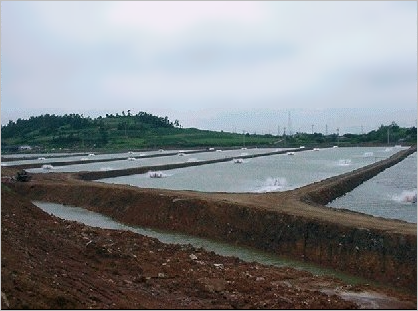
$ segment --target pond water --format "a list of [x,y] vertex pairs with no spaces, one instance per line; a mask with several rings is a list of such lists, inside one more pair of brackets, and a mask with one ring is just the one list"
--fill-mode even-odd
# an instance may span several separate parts
[[333,176],[348,172],[388,157],[397,152],[398,148],[389,149],[376,147],[356,147],[352,148],[327,148],[316,151],[310,150],[297,152],[292,155],[285,154],[245,159],[240,164],[232,161],[199,166],[181,168],[159,172],[158,178],[150,178],[155,176],[148,173],[102,179],[98,181],[107,183],[126,184],[146,188],[159,188],[175,190],[190,190],[206,192],[259,192],[284,191],[293,189]]
[[306,263],[281,258],[274,254],[265,252],[251,248],[233,245],[209,239],[201,238],[185,234],[152,229],[134,226],[129,226],[116,221],[109,217],[78,207],[46,202],[34,201],[34,204],[46,212],[54,215],[62,219],[80,222],[89,226],[102,228],[105,229],[124,230],[155,238],[164,243],[173,244],[189,244],[197,248],[202,248],[208,251],[212,251],[223,256],[232,256],[237,257],[246,262],[257,262],[263,264],[281,267],[292,267],[301,270],[309,271],[315,275],[329,275],[340,279],[350,284],[365,283],[371,283],[363,279],[348,275],[329,269],[322,268],[318,266]]
[[162,155],[176,153],[181,151],[184,152],[189,152],[194,150],[162,150],[158,151],[134,152],[131,151],[123,153],[118,153],[96,154],[94,152],[90,153],[66,154],[28,154],[25,156],[32,157],[38,157],[35,159],[19,159],[18,155],[9,155],[8,158],[15,160],[9,161],[7,163],[3,163],[7,166],[21,165],[32,164],[49,164],[57,162],[69,162],[89,160],[95,160],[95,161],[112,159],[115,158],[121,158],[125,157],[127,159],[131,157],[142,157],[152,155]]
[[[124,169],[147,166],[151,166],[167,164],[173,164],[189,162],[195,162],[218,159],[229,157],[237,157],[247,155],[252,155],[272,152],[281,150],[283,149],[271,148],[254,148],[243,150],[220,150],[187,154],[186,151],[180,150],[179,149],[175,155],[165,155],[162,152],[160,157],[144,158],[140,158],[143,153],[133,154],[119,154],[113,155],[114,158],[121,157],[126,157],[125,159],[106,162],[98,162],[82,164],[77,164],[61,166],[54,166],[49,169],[37,168],[27,169],[28,172],[33,173],[64,172],[97,171],[104,171],[120,169]],[[99,155],[94,157],[95,160],[99,159]],[[41,163],[49,164],[48,160]],[[105,154],[100,157],[104,158]],[[176,152],[172,150],[171,153]],[[79,161],[80,157],[76,160]]]
[[[399,163],[387,169],[343,196],[329,203],[328,206],[336,208],[346,208],[351,210],[385,218],[398,219],[413,223],[417,223],[417,205],[416,201],[417,189],[417,153],[414,153]],[[415,196],[415,202],[412,201]]]
[[44,157],[61,157],[78,156],[86,154],[84,153],[76,152],[73,152],[69,153],[22,153],[6,154],[2,154],[1,157],[13,160],[18,160],[24,158]]

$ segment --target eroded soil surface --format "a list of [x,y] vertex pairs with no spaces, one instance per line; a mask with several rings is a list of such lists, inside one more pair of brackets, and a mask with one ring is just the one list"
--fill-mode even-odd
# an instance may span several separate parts
[[375,308],[416,309],[416,296],[381,288],[373,288],[367,285],[351,286],[330,277],[315,276],[310,273],[289,268],[280,268],[245,262],[233,257],[225,257],[190,246],[164,244],[155,239],[128,232],[110,230],[88,227],[78,223],[59,219],[42,211],[25,198],[17,195],[2,183],[1,208],[1,254],[2,258],[1,305],[2,309],[19,309],[23,308],[38,309],[141,309],[145,308],[158,309],[344,309]]
[[[17,169],[2,167],[2,176],[7,182],[1,186],[1,308],[7,309],[163,309],[417,309],[417,294],[386,287],[365,284],[353,286],[336,279],[290,268],[280,268],[254,263],[246,263],[234,257],[225,257],[190,246],[164,244],[155,239],[129,232],[93,228],[74,222],[62,220],[44,212],[30,202],[25,195],[17,194],[8,187],[10,180],[5,176],[15,176]],[[226,201],[258,208],[269,209],[281,206],[290,213],[302,212],[311,217],[336,218],[330,209],[319,210],[292,198],[295,193],[256,195],[183,193],[179,196],[194,197],[204,200]],[[366,227],[380,225],[386,230],[408,234],[416,232],[416,226],[389,221],[379,222],[349,213],[344,213],[337,219],[341,222],[352,222]],[[63,189],[72,184],[82,187],[85,182],[78,180],[71,174],[38,174],[28,183],[12,183],[25,192],[24,186],[49,183]],[[125,186],[103,185],[109,198],[116,189],[129,188]],[[62,191],[61,198],[64,204],[69,195]],[[180,195],[166,190],[165,195]],[[144,194],[155,190],[141,189]]]

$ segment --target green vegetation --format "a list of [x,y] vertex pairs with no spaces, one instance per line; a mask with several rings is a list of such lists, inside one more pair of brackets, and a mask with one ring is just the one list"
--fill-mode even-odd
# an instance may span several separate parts
[[166,117],[160,117],[144,112],[132,115],[129,110],[121,115],[107,114],[94,119],[75,114],[60,116],[47,114],[30,118],[26,120],[19,119],[15,122],[11,121],[1,128],[2,142],[2,152],[16,151],[19,146],[28,145],[34,149],[48,151],[52,149],[79,150],[117,150],[171,148],[198,147],[231,147],[256,146],[287,147],[312,146],[382,144],[387,144],[389,135],[389,144],[416,144],[417,136],[416,127],[408,128],[401,128],[394,122],[387,126],[381,125],[378,129],[365,134],[346,134],[342,136],[332,135],[297,133],[291,136],[260,135],[247,133],[243,134],[202,130],[194,128],[183,128],[176,119],[173,123]]

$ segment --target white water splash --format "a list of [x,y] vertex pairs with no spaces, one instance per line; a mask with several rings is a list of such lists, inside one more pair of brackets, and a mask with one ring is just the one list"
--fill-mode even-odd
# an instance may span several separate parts
[[338,166],[347,166],[351,165],[351,159],[340,159],[338,162]]
[[404,203],[416,203],[417,201],[417,189],[413,189],[415,190],[406,190],[402,191],[402,193],[398,195],[394,195],[390,198],[393,200],[397,202]]
[[241,158],[234,158],[232,162],[238,164],[244,163],[244,160]]
[[102,167],[101,166],[100,171],[109,171],[114,169],[111,167]]
[[169,176],[171,176],[160,171],[149,171],[147,174],[148,177],[151,178],[164,178]]
[[287,182],[286,178],[282,177],[270,177],[268,178],[267,178],[263,185],[258,189],[255,192],[261,193],[268,192],[284,191],[285,190],[287,186]]
[[363,155],[363,157],[373,157],[374,155],[374,153],[372,152],[365,152]]

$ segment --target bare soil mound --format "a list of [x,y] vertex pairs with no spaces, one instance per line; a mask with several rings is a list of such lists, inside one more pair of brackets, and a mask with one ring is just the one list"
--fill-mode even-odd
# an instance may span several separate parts
[[224,257],[189,246],[172,245],[164,244],[155,239],[128,232],[92,228],[73,222],[62,220],[43,212],[27,200],[17,195],[7,187],[2,185],[1,207],[2,217],[2,234],[1,238],[2,258],[2,309],[78,309],[82,308],[115,309],[234,309],[349,309],[373,306],[378,299],[380,308],[416,308],[416,297],[387,290],[367,288],[368,298],[364,299],[365,288],[356,288],[329,277],[319,277],[306,272],[288,268],[279,268],[253,263],[245,263],[234,257]]

